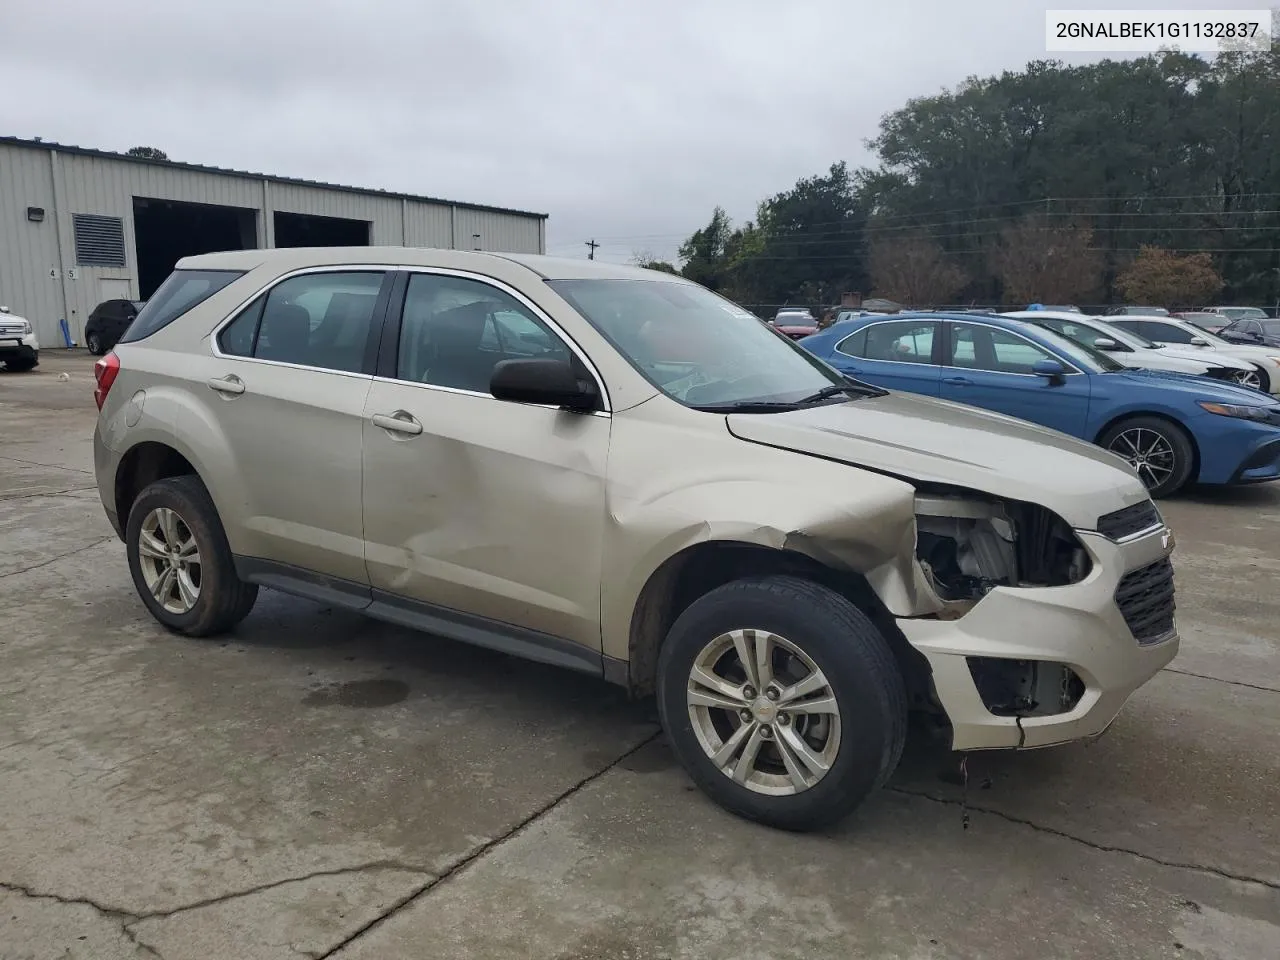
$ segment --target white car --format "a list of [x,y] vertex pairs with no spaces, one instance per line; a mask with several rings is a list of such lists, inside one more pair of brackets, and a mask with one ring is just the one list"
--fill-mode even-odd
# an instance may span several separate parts
[[30,321],[23,317],[12,314],[8,306],[0,306],[0,360],[10,372],[22,372],[30,370],[37,366],[39,345]]
[[1256,368],[1256,376],[1238,381],[1268,393],[1280,394],[1280,348],[1237,344],[1231,343],[1189,322],[1168,317],[1148,316],[1120,316],[1109,319],[1112,325],[1130,331],[1161,345],[1194,348],[1201,353],[1216,357],[1224,355],[1248,362]]
[[1208,354],[1193,347],[1183,348],[1162,346],[1137,334],[1110,323],[1106,319],[1061,311],[1020,311],[1003,315],[1043,326],[1079,343],[1107,352],[1126,367],[1208,376],[1215,379],[1252,384],[1258,375],[1252,363],[1219,353]]

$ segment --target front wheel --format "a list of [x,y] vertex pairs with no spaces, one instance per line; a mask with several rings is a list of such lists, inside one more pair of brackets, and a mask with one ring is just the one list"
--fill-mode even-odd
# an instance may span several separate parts
[[35,368],[38,364],[38,355],[33,353],[28,357],[15,357],[3,361],[7,370],[11,372],[26,372]]
[[1270,385],[1269,378],[1261,369],[1252,368],[1247,370],[1239,370],[1234,374],[1233,379],[1237,384],[1255,389],[1267,393]]
[[1182,429],[1171,422],[1158,417],[1145,417],[1139,416],[1123,420],[1109,428],[1099,439],[1099,445],[1125,459],[1136,471],[1153,498],[1167,497],[1175,493],[1189,482],[1194,464],[1194,450],[1191,440]]
[[887,641],[858,608],[836,592],[797,577],[774,576],[734,581],[703,596],[679,615],[662,648],[658,668],[658,703],[661,720],[676,755],[695,782],[718,804],[746,818],[784,829],[809,831],[842,819],[885,782],[899,760],[905,738],[907,705],[904,683]]

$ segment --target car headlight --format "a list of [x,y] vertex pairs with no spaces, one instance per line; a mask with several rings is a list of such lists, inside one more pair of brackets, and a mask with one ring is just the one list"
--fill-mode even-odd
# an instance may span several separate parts
[[1267,356],[1266,359],[1280,367],[1280,357],[1274,356]]
[[1223,416],[1265,422],[1270,421],[1277,411],[1275,406],[1262,406],[1230,404],[1208,401],[1198,401],[1198,405],[1208,412]]
[[29,320],[24,320],[22,324],[22,335],[25,336],[32,334],[32,326]]

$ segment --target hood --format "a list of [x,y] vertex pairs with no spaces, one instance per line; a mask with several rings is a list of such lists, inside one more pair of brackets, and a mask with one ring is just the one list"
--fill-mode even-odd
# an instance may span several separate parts
[[[1135,348],[1133,352],[1113,357],[1127,366],[1134,369],[1162,370],[1190,374],[1203,374],[1208,367],[1220,365],[1217,358],[1195,358],[1166,354],[1162,351]],[[1229,363],[1221,365],[1229,366],[1233,364]],[[1243,361],[1238,362],[1243,366]]]
[[1094,529],[1099,516],[1148,499],[1147,491],[1125,462],[1096,446],[1024,421],[958,404],[901,393],[890,394],[776,414],[730,414],[727,419],[730,432],[741,439],[872,469],[907,479],[947,484],[1046,506],[1076,528]]
[[1270,396],[1253,389],[1216,379],[1169,371],[1141,369],[1095,375],[1106,380],[1113,378],[1147,386],[1158,385],[1162,389],[1174,390],[1195,398],[1237,404],[1270,406],[1276,403]]
[[1217,350],[1209,350],[1205,348],[1166,346],[1156,350],[1146,351],[1167,358],[1189,359],[1204,364],[1213,364],[1233,369],[1244,370],[1251,369],[1251,365],[1244,361]]
[[1260,363],[1273,369],[1279,364],[1269,358],[1280,357],[1280,348],[1260,345],[1251,345],[1228,343],[1222,346],[1212,345],[1217,355],[1227,355],[1241,359]]

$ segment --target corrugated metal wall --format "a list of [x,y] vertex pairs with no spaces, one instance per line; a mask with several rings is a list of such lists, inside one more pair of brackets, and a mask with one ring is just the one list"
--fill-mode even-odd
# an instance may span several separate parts
[[[255,212],[258,245],[274,245],[273,212],[289,212],[369,221],[371,244],[539,253],[545,250],[543,221],[540,217],[275,181],[244,175],[216,173],[0,143],[0,303],[33,321],[43,347],[63,346],[58,320],[65,315],[74,338],[82,344],[84,321],[96,305],[127,283],[130,297],[139,296],[132,199],[139,197],[247,208]],[[127,265],[121,269],[75,265],[72,214],[94,214],[123,219]],[[26,207],[41,206],[47,212],[43,223],[28,222]]]

